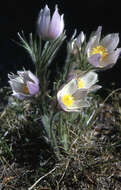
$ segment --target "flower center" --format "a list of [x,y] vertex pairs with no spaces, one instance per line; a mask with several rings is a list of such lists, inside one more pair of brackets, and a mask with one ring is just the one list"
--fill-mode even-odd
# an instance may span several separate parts
[[91,54],[92,55],[96,54],[100,54],[101,56],[102,62],[108,54],[108,52],[106,48],[100,45],[98,46],[96,46],[96,47],[92,49]]
[[73,96],[69,94],[65,94],[64,96],[63,94],[62,101],[64,104],[64,105],[68,107],[68,106],[72,106],[74,99],[74,97]]
[[79,88],[84,88],[84,80],[79,78],[78,81],[78,85],[77,83],[78,87]]
[[29,94],[29,90],[28,89],[27,84],[25,84],[23,85],[21,91],[22,89],[22,93],[27,94]]

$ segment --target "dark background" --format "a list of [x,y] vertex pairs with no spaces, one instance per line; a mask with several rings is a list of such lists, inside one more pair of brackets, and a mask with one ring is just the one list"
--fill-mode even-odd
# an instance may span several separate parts
[[[36,22],[38,14],[41,8],[43,8],[47,3],[53,12],[55,5],[58,4],[59,12],[64,14],[66,33],[69,39],[73,33],[76,27],[78,34],[82,29],[88,36],[92,31],[96,30],[99,25],[103,25],[103,35],[113,32],[118,32],[121,38],[120,9],[120,5],[117,1],[101,0],[102,1],[96,0],[83,0],[79,1],[55,0],[30,0],[32,1],[24,0],[11,0],[7,1],[1,1],[0,10],[0,86],[6,85],[8,80],[7,76],[8,72],[15,72],[18,70],[22,70],[23,66],[27,69],[33,69],[32,62],[25,50],[16,44],[15,41],[18,41],[17,33],[23,30],[26,36],[31,32],[36,32]],[[121,61],[120,59],[113,69],[100,73],[100,80],[106,87],[110,87],[115,81],[115,88],[121,87],[120,83],[121,81],[120,72],[121,74]],[[65,55],[64,53],[61,61],[59,62],[63,61]],[[121,46],[120,42],[119,47]]]

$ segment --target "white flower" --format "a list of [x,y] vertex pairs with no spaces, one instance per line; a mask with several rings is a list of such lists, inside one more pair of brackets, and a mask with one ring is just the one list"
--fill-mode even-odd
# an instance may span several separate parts
[[84,74],[81,74],[81,75],[77,77],[77,85],[79,89],[87,89],[89,93],[90,92],[100,89],[102,87],[99,85],[95,85],[98,81],[98,74],[92,71],[89,72]]
[[59,104],[64,111],[71,112],[81,112],[82,110],[82,108],[90,106],[86,99],[87,94],[98,89],[101,88],[99,85],[95,85],[95,84],[98,80],[97,77],[98,77],[96,73],[91,71],[91,72],[85,74],[79,77],[76,77],[71,80],[60,89],[57,94],[57,99]]
[[18,71],[17,74],[19,75],[9,74],[8,73],[8,77],[10,80],[8,81],[12,89],[13,93],[12,95],[18,98],[19,99],[24,100],[22,99],[28,98],[35,95],[39,92],[39,81],[35,75],[30,71]]
[[118,33],[114,33],[106,35],[103,39],[100,40],[101,36],[102,27],[100,25],[97,30],[91,37],[88,43],[87,44],[86,51],[88,58],[89,63],[90,63],[94,66],[100,68],[106,67],[108,68],[112,67],[116,63],[119,56],[121,52],[121,48],[117,48],[119,41],[119,35]]

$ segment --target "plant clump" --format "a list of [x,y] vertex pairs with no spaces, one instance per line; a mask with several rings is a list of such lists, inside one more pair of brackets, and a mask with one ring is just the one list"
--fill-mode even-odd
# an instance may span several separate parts
[[27,70],[23,69],[15,74],[11,71],[8,75],[10,87],[4,87],[0,89],[0,96],[1,100],[0,105],[0,189],[19,189],[23,190],[26,189],[30,190],[34,189],[59,190],[88,190],[86,189],[99,190],[105,189],[109,190],[120,189],[121,185],[121,114],[121,89],[110,89],[110,93],[105,98],[101,96],[100,92],[104,90],[99,79],[99,73],[107,69],[111,69],[116,63],[121,52],[121,48],[117,48],[119,41],[119,33],[107,34],[102,40],[101,38],[102,26],[99,26],[96,31],[92,33],[87,41],[86,34],[82,30],[78,36],[76,30],[67,44],[65,63],[60,67],[55,60],[57,53],[61,48],[66,38],[66,32],[64,26],[64,14],[60,15],[57,5],[51,18],[50,14],[50,10],[47,5],[40,12],[37,22],[37,36],[29,34],[29,41],[26,40],[23,32],[18,34],[20,41],[20,45],[27,51],[33,62],[34,66],[34,71]]

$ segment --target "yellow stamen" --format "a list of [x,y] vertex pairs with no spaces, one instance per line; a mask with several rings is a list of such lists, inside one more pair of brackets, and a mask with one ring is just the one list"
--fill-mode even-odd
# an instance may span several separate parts
[[104,47],[100,45],[98,46],[97,46],[94,48],[92,50],[90,54],[92,55],[96,54],[100,54],[101,56],[102,61],[104,61],[104,60],[108,54],[108,50]]
[[80,78],[78,80],[78,85],[77,83],[78,87],[79,88],[84,88],[84,80]]
[[62,101],[66,107],[72,106],[74,99],[74,97],[73,96],[69,94],[65,94],[64,96],[63,94]]
[[29,90],[28,89],[27,84],[24,84],[21,90],[22,90],[22,93],[27,94],[29,94]]

